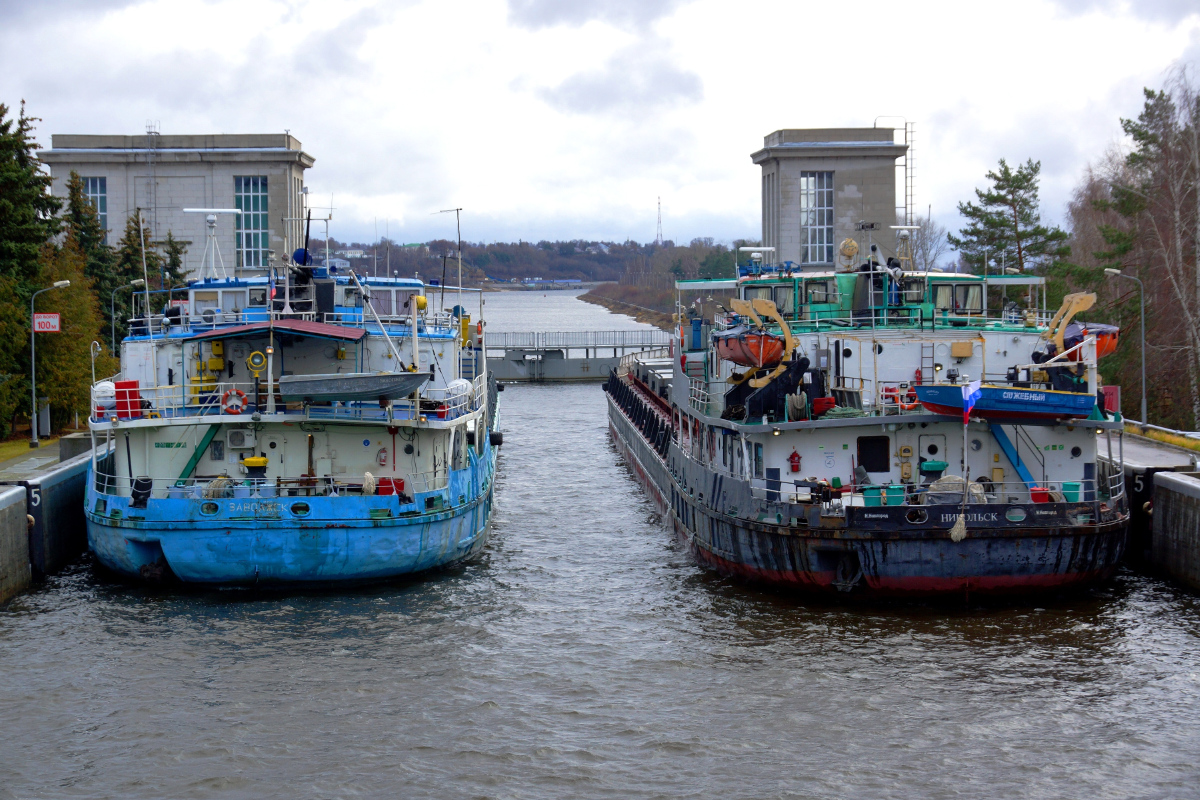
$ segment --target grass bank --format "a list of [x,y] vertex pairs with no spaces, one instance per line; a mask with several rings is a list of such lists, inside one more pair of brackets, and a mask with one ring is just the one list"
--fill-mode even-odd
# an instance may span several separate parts
[[1200,452],[1200,440],[1152,430],[1142,430],[1137,424],[1126,423],[1125,428],[1126,433],[1132,434],[1194,452]]
[[579,299],[604,307],[615,313],[629,316],[642,323],[649,324],[669,332],[674,330],[672,309],[674,305],[674,297],[670,291],[633,286],[622,286],[617,284],[607,283],[595,287],[587,293],[580,295]]

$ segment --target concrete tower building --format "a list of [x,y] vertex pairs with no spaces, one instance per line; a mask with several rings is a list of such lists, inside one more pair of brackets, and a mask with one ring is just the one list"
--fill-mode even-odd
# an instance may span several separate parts
[[[762,244],[775,247],[775,262],[789,261],[814,270],[835,266],[837,248],[846,237],[858,240],[861,249],[860,258],[865,258],[868,238],[879,246],[884,258],[896,254],[896,232],[889,227],[900,223],[896,188],[897,159],[906,155],[907,145],[894,143],[894,131],[890,128],[841,128],[833,129],[778,130],[764,137],[764,148],[752,154],[752,162],[762,167]],[[874,229],[861,230],[864,223]]]
[[302,150],[299,140],[287,134],[162,135],[152,133],[134,136],[53,134],[51,148],[38,154],[51,168],[53,195],[66,197],[69,174],[75,170],[83,179],[86,193],[95,204],[111,245],[123,235],[126,220],[139,208],[157,240],[171,232],[175,238],[190,242],[184,265],[194,276],[201,265],[207,231],[206,214],[183,212],[185,208],[241,209],[242,215],[217,215],[217,242],[228,275],[239,269],[260,270],[267,266],[272,250],[278,259],[304,245],[303,224],[296,219],[304,216],[304,170],[314,165],[314,158]]

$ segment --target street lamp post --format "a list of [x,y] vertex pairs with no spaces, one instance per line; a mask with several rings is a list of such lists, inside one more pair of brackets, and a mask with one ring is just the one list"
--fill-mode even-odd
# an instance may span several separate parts
[[111,314],[110,329],[112,338],[111,345],[111,352],[116,356],[115,335],[115,294],[123,289],[134,288],[145,284],[145,279],[135,279],[129,283],[115,288],[112,292],[110,298],[110,310]]
[[34,292],[31,298],[31,425],[31,435],[30,448],[36,448],[40,446],[38,438],[38,412],[36,388],[36,326],[34,322],[35,316],[35,301],[37,296],[52,289],[70,287],[70,280],[56,281],[52,286]]
[[1107,268],[1103,271],[1109,275],[1127,279],[1137,282],[1140,292],[1141,353],[1141,421],[1143,425],[1148,424],[1147,407],[1146,367],[1145,344],[1145,295],[1143,282],[1135,276],[1123,274],[1119,269]]

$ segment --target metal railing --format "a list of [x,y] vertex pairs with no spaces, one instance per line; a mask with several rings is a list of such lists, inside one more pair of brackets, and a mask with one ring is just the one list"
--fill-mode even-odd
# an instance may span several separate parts
[[[239,391],[246,397],[238,415],[266,411],[268,390],[266,381],[260,381],[256,389],[254,382],[236,381],[199,381],[181,385],[140,387],[133,391],[141,402],[141,408],[121,409],[119,400],[106,407],[99,407],[94,396],[92,402],[92,420],[101,421],[115,417],[120,420],[160,417],[165,418],[215,416],[227,413],[224,403],[227,392],[231,398]],[[421,390],[416,400],[406,398],[393,400],[390,407],[380,407],[378,401],[339,401],[321,405],[282,402],[277,384],[272,387],[276,396],[276,413],[303,415],[308,418],[377,419],[416,419],[421,416],[443,420],[450,420],[478,410],[486,402],[487,390],[486,375],[480,374],[470,381],[459,379],[462,383],[442,388],[426,388]],[[105,380],[116,381],[121,379],[119,374]]]
[[[921,313],[921,309],[899,306],[879,306],[855,312],[835,311],[808,311],[798,317],[794,314],[782,315],[794,333],[810,332],[823,327],[869,329],[873,323],[877,327],[891,326],[905,328],[958,330],[994,327],[1022,328],[1031,333],[1041,333],[1053,318],[1055,312],[1036,311],[1035,326],[1027,326],[1023,309],[1019,316],[992,311],[958,312],[947,309],[935,309],[933,313]],[[717,314],[714,318],[714,331],[726,329],[746,321],[737,314]]]
[[[1123,510],[1125,503],[1124,474],[1119,472],[1100,480],[1083,479],[1075,481],[1041,481],[1037,486],[1039,497],[1024,482],[970,482],[966,490],[966,505],[970,507],[1061,503],[1093,505],[1094,519],[1101,519],[1101,515]],[[843,507],[907,507],[914,508],[931,505],[962,505],[964,490],[960,482],[957,487],[935,487],[931,484],[914,485],[910,484],[874,485],[868,486],[852,485],[830,490],[834,498],[831,502]],[[751,496],[757,500],[775,503],[807,503],[820,501],[817,493],[809,487],[796,485],[809,483],[783,477],[778,479],[750,478]],[[929,502],[931,493],[938,502]]]
[[501,332],[489,332],[486,344],[487,349],[553,349],[566,348],[579,349],[600,347],[604,348],[657,347],[669,345],[673,337],[671,333],[657,329],[647,330],[584,331]]
[[[293,308],[289,313],[278,311],[270,312],[265,308],[249,308],[230,311],[209,310],[177,317],[168,317],[162,314],[154,314],[149,317],[134,317],[127,320],[131,336],[147,336],[152,332],[156,338],[170,332],[208,332],[224,326],[237,326],[256,322],[291,320],[320,321],[330,325],[361,327],[379,329],[372,317],[361,309],[319,314],[314,311]],[[423,313],[418,319],[418,330],[452,332],[458,330],[458,320],[449,311]],[[388,326],[410,327],[412,319],[411,314],[390,315],[380,314],[381,321]]]
[[[199,476],[185,479],[139,476],[133,479],[106,471],[103,465],[106,459],[100,458],[94,475],[95,491],[101,495],[130,497],[134,486],[149,490],[151,499],[218,499],[264,497],[364,495],[365,474],[316,476],[270,476],[264,479],[251,479],[242,470],[236,475]],[[410,496],[443,491],[449,487],[449,473],[444,469],[424,472],[400,472],[394,475],[372,475],[377,492],[381,484],[404,482],[403,493]]]
[[648,350],[635,353],[630,353],[623,356],[619,360],[617,369],[618,375],[624,375],[628,373],[635,362],[644,361],[667,359],[671,357],[671,352],[669,348],[661,348],[653,350]]

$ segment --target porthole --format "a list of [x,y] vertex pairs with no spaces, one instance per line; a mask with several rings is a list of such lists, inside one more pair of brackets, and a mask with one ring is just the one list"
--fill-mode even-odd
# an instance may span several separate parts
[[970,446],[972,450],[977,452],[981,450],[982,446],[982,441],[978,439],[974,439],[970,441]]
[[214,502],[209,501],[201,504],[200,509],[201,513],[208,515],[215,515],[219,510],[218,504]]
[[1071,450],[1071,456],[1076,459],[1082,455],[1082,449],[1078,446],[1074,446]]
[[878,354],[882,354],[883,352],[883,348],[882,344],[877,344],[875,345],[876,349],[876,353]]
[[927,453],[930,455],[936,455],[939,451],[939,447],[935,444],[930,444],[927,448]]
[[290,510],[294,516],[307,516],[310,512],[310,507],[308,503],[302,502],[292,503]]
[[275,441],[270,441],[268,445],[270,449],[276,449],[277,447],[277,442]]
[[906,517],[907,521],[914,524],[920,524],[925,523],[928,519],[928,514],[926,509],[917,507],[919,508],[914,508],[907,512]]
[[1005,518],[1012,522],[1018,522],[1022,521],[1027,517],[1027,513],[1023,508],[1017,507],[1010,507],[1005,513]]
[[854,354],[850,348],[844,348],[841,355],[845,358],[850,358]]

